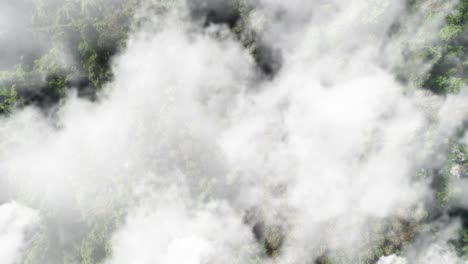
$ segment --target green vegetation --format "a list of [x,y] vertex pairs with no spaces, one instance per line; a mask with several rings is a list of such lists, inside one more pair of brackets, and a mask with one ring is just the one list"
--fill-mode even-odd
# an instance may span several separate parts
[[468,41],[466,37],[466,33],[468,22],[468,0],[461,0],[459,6],[448,16],[446,25],[440,30],[439,37],[441,41],[439,45],[431,48],[437,53],[435,63],[423,85],[425,87],[435,92],[440,94],[455,93],[459,92],[460,88],[468,82],[468,73],[466,70],[468,63],[468,54],[466,50],[468,46]]
[[[80,95],[94,100],[97,91],[101,89],[105,83],[112,79],[111,64],[112,57],[124,46],[125,40],[130,27],[136,1],[106,1],[102,0],[92,1],[73,0],[64,2],[34,0],[35,7],[31,26],[34,30],[36,38],[47,39],[52,45],[49,51],[32,61],[25,61],[14,71],[0,72],[0,86],[16,91],[16,100],[22,101],[22,105],[34,104],[44,107],[49,107],[59,102],[65,95],[67,90],[73,87],[78,89]],[[8,101],[1,100],[2,109],[11,107],[11,95]],[[64,61],[65,57],[70,61]]]
[[16,90],[14,86],[13,86],[9,88],[0,88],[0,102],[1,100],[0,109],[0,113],[5,114],[10,113],[15,104],[17,99],[17,95]]

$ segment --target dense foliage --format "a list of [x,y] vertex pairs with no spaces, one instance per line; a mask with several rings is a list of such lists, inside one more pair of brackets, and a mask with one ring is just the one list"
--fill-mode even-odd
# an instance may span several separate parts
[[[33,0],[34,8],[31,17],[31,24],[34,34],[32,38],[44,40],[52,45],[48,51],[36,58],[32,57],[18,65],[14,71],[8,71],[0,72],[0,86],[7,90],[16,90],[16,100],[19,105],[26,105],[33,104],[46,108],[58,103],[72,87],[78,89],[80,95],[94,100],[97,90],[102,88],[104,84],[112,78],[111,68],[111,59],[123,46],[130,27],[130,23],[135,6],[135,1],[49,1]],[[1,110],[4,113],[8,113],[13,106],[11,93],[3,99]],[[68,61],[63,60],[68,57]]]

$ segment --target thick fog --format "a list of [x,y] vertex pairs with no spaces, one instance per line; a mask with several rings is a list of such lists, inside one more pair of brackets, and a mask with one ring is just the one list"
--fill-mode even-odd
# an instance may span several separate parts
[[[124,221],[112,231],[110,245],[112,254],[105,260],[105,264],[256,263],[311,263],[325,256],[356,264],[360,253],[370,250],[387,236],[384,231],[370,238],[372,224],[383,219],[400,219],[409,228],[420,223],[428,206],[434,203],[429,179],[418,177],[418,171],[426,165],[441,162],[433,150],[446,151],[448,139],[467,117],[467,91],[445,97],[430,94],[398,79],[397,71],[404,64],[403,74],[425,75],[433,62],[420,60],[406,65],[404,55],[409,42],[413,50],[435,42],[445,15],[457,2],[428,0],[418,12],[409,12],[404,0],[384,1],[357,0],[303,1],[258,0],[245,2],[248,14],[240,14],[245,24],[238,35],[222,20],[230,11],[223,1],[170,2],[167,13],[154,13],[147,6],[161,3],[146,1],[137,12],[135,20],[143,21],[130,35],[125,49],[114,58],[112,69],[115,77],[105,88],[97,103],[79,99],[72,91],[53,118],[46,117],[35,107],[20,109],[0,120],[0,198],[5,204],[0,207],[0,263],[19,264],[35,227],[46,221],[60,225],[62,241],[72,240],[81,227],[74,222],[77,215],[88,215],[98,219],[123,215]],[[427,223],[440,230],[437,237],[418,236],[402,248],[400,255],[382,256],[378,264],[425,263],[463,263],[447,242],[455,237],[461,225],[456,218]],[[255,32],[255,38],[266,52],[261,63],[242,40],[249,33]],[[17,38],[14,46],[3,50],[7,62],[26,41]],[[204,13],[211,8],[226,12],[203,21]],[[21,35],[26,26],[15,24],[19,29],[5,35]],[[424,18],[437,7],[437,15],[428,23]],[[0,18],[0,23],[10,29],[8,16]],[[275,63],[274,70],[266,70],[261,64]],[[397,33],[389,34],[397,21],[401,26]],[[459,197],[460,205],[468,206],[467,197]],[[18,196],[26,197],[21,204],[13,202]]]

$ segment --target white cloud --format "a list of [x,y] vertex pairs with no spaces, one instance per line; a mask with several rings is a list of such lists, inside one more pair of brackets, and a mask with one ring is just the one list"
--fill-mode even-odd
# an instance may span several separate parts
[[385,257],[381,257],[378,262],[377,264],[407,264],[408,262],[404,258],[396,256],[397,255],[392,255]]
[[23,248],[26,241],[25,232],[34,226],[38,220],[38,212],[13,202],[0,205],[0,259],[3,264],[13,264],[20,263],[21,259],[21,251]]
[[[427,110],[425,102],[433,96],[416,93],[403,94],[405,87],[396,81],[392,67],[382,67],[390,59],[391,51],[401,51],[395,39],[395,47],[383,41],[391,24],[402,12],[403,1],[379,2],[357,1],[312,1],[310,6],[294,1],[287,5],[277,1],[262,1],[261,10],[267,17],[281,11],[287,14],[284,20],[272,20],[263,35],[267,44],[280,49],[284,58],[281,71],[272,80],[258,81],[254,57],[223,26],[215,26],[206,30],[193,25],[184,12],[151,22],[130,36],[126,50],[115,59],[113,67],[115,78],[106,88],[99,103],[93,104],[71,96],[60,110],[54,127],[35,110],[27,108],[0,122],[1,147],[0,152],[0,172],[7,187],[36,198],[44,209],[79,210],[88,214],[111,214],[103,205],[121,199],[129,207],[124,225],[119,226],[112,239],[113,255],[106,261],[113,264],[182,263],[244,263],[256,258],[267,261],[244,218],[248,211],[257,208],[260,222],[281,226],[285,240],[277,258],[278,263],[302,263],[312,261],[323,253],[320,249],[325,245],[333,252],[344,252],[350,263],[356,258],[357,250],[367,247],[362,235],[372,220],[395,216],[412,221],[413,215],[399,213],[403,209],[419,207],[427,200],[428,182],[413,180],[415,168],[429,157],[418,152],[429,136],[425,132],[430,125],[427,119],[433,112],[440,113],[440,125],[455,124],[463,115],[454,120],[443,101]],[[399,263],[398,257],[383,258],[380,263]],[[461,101],[460,97],[452,96],[446,102]],[[324,20],[320,12],[333,15]],[[372,18],[358,19],[368,13]],[[390,47],[382,52],[385,43]]]

